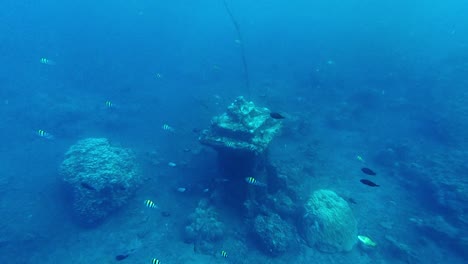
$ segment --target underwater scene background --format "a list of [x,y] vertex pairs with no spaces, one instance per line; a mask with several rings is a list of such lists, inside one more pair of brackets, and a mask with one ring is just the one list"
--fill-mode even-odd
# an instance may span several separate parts
[[0,12],[0,141],[0,263],[393,263],[467,263],[468,247],[468,7],[467,1],[401,0],[234,1],[230,0],[168,1],[143,0],[61,1],[2,1]]

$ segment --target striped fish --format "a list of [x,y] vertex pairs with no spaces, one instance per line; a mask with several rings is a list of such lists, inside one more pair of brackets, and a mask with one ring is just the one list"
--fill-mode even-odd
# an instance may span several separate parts
[[221,256],[225,258],[227,258],[227,256],[228,256],[226,251],[222,250],[221,252]]
[[113,104],[111,101],[106,101],[105,104],[107,108],[113,108],[114,105]]
[[54,65],[57,64],[53,61],[49,59],[45,58],[41,58],[40,61],[41,64],[50,65]]
[[164,124],[162,127],[163,130],[171,132],[174,132],[174,128],[168,125],[169,124]]
[[144,201],[145,206],[149,208],[158,208],[158,206],[152,201],[148,199]]
[[54,139],[54,136],[51,134],[41,129],[40,129],[38,130],[37,131],[37,135],[40,137],[48,139]]
[[245,180],[248,184],[256,186],[265,187],[266,187],[266,184],[258,181],[255,178],[251,177],[246,177]]

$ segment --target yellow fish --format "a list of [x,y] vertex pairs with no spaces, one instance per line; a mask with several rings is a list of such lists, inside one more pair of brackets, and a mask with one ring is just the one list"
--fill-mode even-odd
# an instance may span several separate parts
[[54,139],[54,136],[47,132],[41,129],[40,128],[37,132],[37,135],[40,137],[48,139]]
[[221,256],[225,258],[227,258],[227,256],[228,256],[226,251],[222,250],[221,252]]
[[365,245],[366,246],[375,247],[377,244],[368,237],[366,236],[358,235],[358,237],[359,241]]
[[246,177],[245,180],[247,183],[252,185],[264,187],[267,185],[264,183],[262,183],[256,180],[255,178],[251,177]]
[[41,58],[40,61],[41,64],[50,65],[54,65],[57,64],[53,61],[49,59],[45,58]]
[[163,130],[171,132],[174,132],[174,128],[166,124],[165,123],[162,127]]
[[145,200],[144,203],[146,207],[153,208],[158,208],[158,206],[152,201],[148,199],[149,200]]
[[113,103],[110,101],[106,101],[105,104],[107,108],[112,108],[113,107]]

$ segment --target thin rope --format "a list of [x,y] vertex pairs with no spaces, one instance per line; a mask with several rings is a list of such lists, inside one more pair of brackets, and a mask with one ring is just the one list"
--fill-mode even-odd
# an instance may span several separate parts
[[245,84],[248,94],[249,97],[251,97],[250,82],[247,63],[245,52],[244,44],[242,36],[239,25],[228,5],[226,0],[223,0],[223,3],[226,10],[235,29],[237,34],[237,38],[238,38],[241,51],[241,57],[243,65],[244,73]]

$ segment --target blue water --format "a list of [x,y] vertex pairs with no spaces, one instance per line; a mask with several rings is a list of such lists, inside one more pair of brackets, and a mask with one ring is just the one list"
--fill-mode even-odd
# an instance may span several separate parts
[[[135,1],[3,1],[0,10],[0,263],[116,263],[115,255],[131,252],[121,263],[149,263],[155,258],[167,263],[466,263],[468,248],[468,30],[468,2],[459,0],[373,1],[368,0],[330,1],[226,1],[242,36],[241,41],[222,0],[178,1],[139,0]],[[210,200],[226,230],[211,252],[195,250],[193,244],[184,240],[184,229],[201,199],[206,199],[208,182],[224,176],[216,152],[198,142],[199,131],[210,127],[211,118],[223,113],[237,96],[242,96],[258,105],[286,115],[283,130],[270,145],[268,159],[288,177],[299,208],[311,192],[320,189],[331,189],[348,201],[358,224],[358,233],[372,238],[378,245],[370,250],[357,246],[347,253],[325,253],[306,245],[294,219],[284,219],[294,230],[294,241],[287,251],[275,258],[265,251],[252,234],[251,216],[221,199]],[[91,228],[80,225],[73,216],[73,207],[65,192],[59,168],[69,147],[82,138],[106,137],[115,145],[134,150],[144,182],[128,202],[99,225]],[[358,182],[366,176],[359,170],[365,166],[376,170],[379,187],[373,188]],[[143,200],[153,198],[169,216],[144,209]],[[40,128],[54,137],[46,138],[36,134]],[[164,124],[173,126],[173,134],[161,128]],[[226,259],[219,255],[221,248],[229,253]],[[106,100],[112,102],[113,108],[105,107]],[[247,68],[241,61],[243,51]],[[187,188],[186,192],[176,191],[180,187]]]

